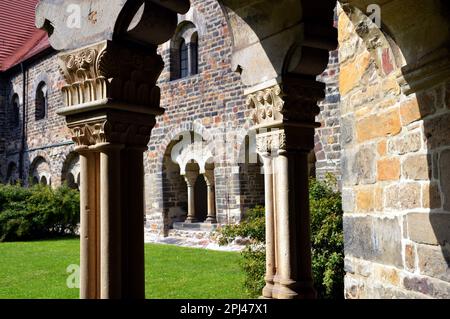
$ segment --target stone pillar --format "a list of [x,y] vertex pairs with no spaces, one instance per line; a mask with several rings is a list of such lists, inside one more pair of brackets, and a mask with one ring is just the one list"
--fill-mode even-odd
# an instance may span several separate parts
[[80,173],[82,182],[80,186],[80,277],[80,299],[87,299],[98,298],[97,292],[99,283],[97,279],[97,275],[99,264],[99,258],[97,242],[98,228],[98,212],[96,198],[96,157],[94,153],[90,152],[88,148],[80,148],[76,150],[80,153]]
[[145,265],[144,255],[140,253],[144,248],[144,233],[136,230],[144,229],[144,216],[145,212],[144,205],[144,193],[140,190],[144,189],[144,160],[143,153],[148,149],[145,147],[129,147],[125,149],[126,157],[122,157],[122,171],[129,176],[127,185],[122,184],[124,193],[127,199],[126,205],[122,205],[124,211],[122,223],[127,224],[126,233],[122,233],[122,254],[128,262],[122,265],[122,269],[124,281],[123,291],[127,291],[127,295],[131,298],[143,298],[145,295],[145,287],[143,284],[145,281]]
[[284,83],[282,88],[278,85],[250,94],[247,100],[247,105],[254,110],[253,117],[257,134],[257,147],[259,154],[263,157],[265,166],[266,234],[267,249],[266,266],[266,285],[263,291],[263,297],[279,299],[315,298],[316,294],[312,283],[308,179],[308,164],[307,157],[314,145],[314,130],[317,125],[314,121],[315,116],[319,110],[316,104],[318,99],[324,94],[323,85],[313,80],[299,79],[295,78],[292,82]]
[[[266,246],[266,269],[265,280],[266,284],[263,289],[262,296],[264,298],[272,298],[273,285],[273,281],[276,271],[275,248],[275,224],[273,191],[265,191],[265,202]],[[272,159],[268,152],[261,154],[263,160],[264,168],[265,190],[273,190],[274,185],[273,180],[273,174]]]
[[198,171],[186,171],[185,175],[184,176],[187,186],[188,190],[188,213],[187,217],[185,221],[187,223],[192,223],[197,222],[196,214],[195,209],[195,185],[198,175]]
[[101,144],[97,147],[100,152],[100,231],[101,244],[100,249],[101,273],[101,284],[100,297],[103,299],[116,299],[121,297],[121,268],[122,264],[121,253],[122,249],[121,240],[121,189],[120,166],[121,149],[124,145],[105,144]]
[[206,223],[217,223],[215,207],[215,195],[214,174],[214,170],[212,169],[206,169],[204,174],[204,178],[207,186],[207,209],[208,207]]
[[81,156],[81,265],[81,286],[80,297],[85,298],[145,298],[144,263],[144,180],[143,153],[146,149],[156,116],[162,114],[163,110],[159,108],[159,88],[154,86],[163,66],[162,58],[156,54],[156,49],[124,46],[108,41],[104,41],[91,46],[65,53],[59,54],[60,67],[68,84],[62,88],[66,106],[57,112],[65,117],[74,141]]

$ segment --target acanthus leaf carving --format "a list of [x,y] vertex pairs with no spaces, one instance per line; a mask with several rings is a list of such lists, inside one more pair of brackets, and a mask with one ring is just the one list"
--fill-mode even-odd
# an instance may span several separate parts
[[77,50],[59,55],[59,61],[60,69],[67,83],[62,89],[66,106],[74,106],[90,102],[111,100],[124,103],[141,105],[159,109],[160,90],[155,84],[164,66],[162,59],[156,52],[156,47],[152,49],[131,48],[109,41],[104,41],[87,48]]

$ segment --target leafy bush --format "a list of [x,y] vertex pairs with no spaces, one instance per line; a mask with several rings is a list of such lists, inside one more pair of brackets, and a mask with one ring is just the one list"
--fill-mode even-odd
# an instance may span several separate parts
[[36,185],[30,188],[24,188],[19,185],[0,185],[0,241],[12,241],[38,239],[54,237],[66,235],[74,235],[79,221],[79,192],[66,186],[63,186],[56,189],[46,186]]
[[249,238],[250,242],[242,252],[241,266],[246,275],[245,277],[244,286],[248,294],[252,297],[257,297],[260,295],[265,283],[264,277],[265,273],[265,248],[264,244],[265,240],[265,212],[264,207],[258,205],[257,207],[247,210],[245,217],[240,224],[231,225],[227,225],[219,229],[219,245],[225,245],[232,242],[237,238]]
[[[324,181],[310,180],[311,237],[312,241],[312,269],[315,286],[319,298],[333,298],[338,299],[343,298],[343,279],[344,275],[343,264],[343,239],[341,194],[335,190],[337,181],[329,174]],[[264,285],[265,263],[265,225],[264,208],[259,206],[247,211],[246,215],[241,223],[237,225],[227,225],[219,229],[219,243],[223,245],[231,242],[238,237],[245,237],[251,240],[243,251],[241,265],[246,275],[244,286],[248,293],[253,297],[259,296]]]

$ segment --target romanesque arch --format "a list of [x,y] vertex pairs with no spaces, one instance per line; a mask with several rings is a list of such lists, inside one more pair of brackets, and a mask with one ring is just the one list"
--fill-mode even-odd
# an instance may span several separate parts
[[50,185],[52,184],[52,177],[50,163],[48,160],[41,156],[36,156],[31,163],[29,171],[29,180],[31,184],[35,184]]
[[80,170],[79,155],[75,152],[70,152],[66,157],[63,164],[61,174],[61,179],[62,183],[66,183],[68,187],[76,189],[80,188]]

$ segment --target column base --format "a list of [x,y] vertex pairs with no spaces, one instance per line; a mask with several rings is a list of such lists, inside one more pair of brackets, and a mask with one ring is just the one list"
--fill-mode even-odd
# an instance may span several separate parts
[[217,222],[216,218],[214,217],[207,217],[207,218],[204,223],[212,224],[216,224]]
[[266,284],[262,291],[262,296],[259,298],[264,299],[272,299],[273,295],[273,290],[274,286],[273,283],[267,282],[266,283]]
[[187,217],[184,223],[197,223],[198,221],[197,219],[192,217],[188,217],[188,219]]
[[317,299],[317,294],[311,282],[305,283],[296,282],[298,283],[294,283],[286,285],[279,283],[275,283],[272,292],[272,298],[275,299]]

